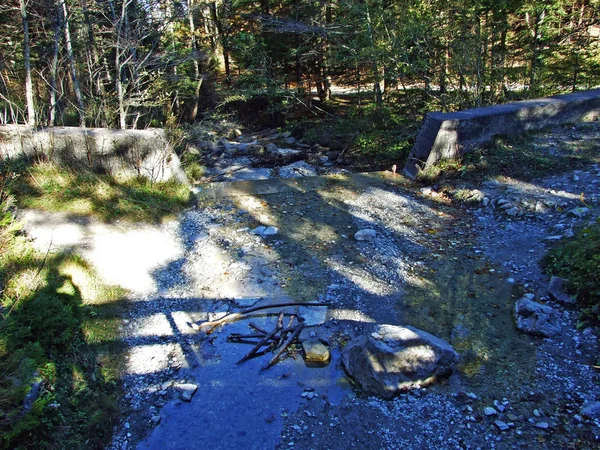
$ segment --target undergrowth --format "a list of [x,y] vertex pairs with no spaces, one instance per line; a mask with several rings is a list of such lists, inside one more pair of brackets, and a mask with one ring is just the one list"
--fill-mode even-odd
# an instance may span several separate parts
[[600,220],[579,230],[572,240],[560,244],[548,252],[543,261],[544,266],[547,272],[568,279],[568,287],[577,297],[578,304],[583,308],[581,318],[581,325],[591,323],[596,325],[600,324]]
[[120,180],[108,175],[101,175],[88,171],[80,171],[45,161],[30,162],[26,161],[8,161],[0,169],[11,178],[6,183],[6,189],[15,196],[21,207],[63,212],[91,216],[107,222],[122,220],[133,222],[161,222],[164,218],[174,216],[189,204],[189,189],[177,181],[154,182],[142,177]]
[[120,183],[112,178],[89,173],[79,173],[44,162],[29,164],[21,162],[4,164],[0,171],[0,449],[44,449],[103,448],[110,442],[112,431],[119,417],[120,379],[123,362],[123,350],[119,337],[119,328],[127,303],[122,300],[127,293],[120,288],[103,284],[85,260],[73,253],[55,253],[41,254],[34,250],[14,215],[15,206],[37,207],[89,215],[108,221],[117,219],[158,221],[184,207],[187,201],[187,190],[173,183],[154,184],[141,180]]

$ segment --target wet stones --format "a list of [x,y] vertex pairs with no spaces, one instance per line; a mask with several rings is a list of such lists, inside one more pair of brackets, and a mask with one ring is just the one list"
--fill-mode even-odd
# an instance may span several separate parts
[[326,365],[329,361],[331,357],[329,349],[318,338],[314,337],[302,342],[302,345],[304,353],[304,358],[307,363],[322,365]]
[[316,176],[319,174],[316,168],[312,166],[304,161],[298,161],[283,167],[279,168],[279,178],[297,178],[309,176]]
[[550,306],[541,304],[533,301],[533,295],[529,294],[519,300],[515,304],[514,313],[516,325],[519,330],[531,335],[543,337],[550,337],[560,333],[560,317],[557,311]]
[[380,396],[386,399],[392,399],[404,391],[431,384],[439,377],[451,373],[459,358],[453,348],[445,341],[419,329],[410,326],[378,325],[373,333],[347,345],[343,352],[343,363],[348,374],[366,391]]

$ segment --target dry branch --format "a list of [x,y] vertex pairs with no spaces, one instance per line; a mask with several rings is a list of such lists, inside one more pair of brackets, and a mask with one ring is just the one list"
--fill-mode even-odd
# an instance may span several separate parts
[[296,306],[329,306],[329,303],[312,303],[292,302],[290,303],[283,303],[259,306],[248,308],[239,312],[228,314],[221,318],[216,320],[199,323],[192,323],[191,326],[195,331],[202,331],[210,335],[218,326],[245,318],[249,314],[259,311],[269,309]]

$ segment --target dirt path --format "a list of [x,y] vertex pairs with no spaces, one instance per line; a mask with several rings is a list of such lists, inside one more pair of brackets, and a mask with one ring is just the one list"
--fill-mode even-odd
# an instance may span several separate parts
[[[552,304],[546,297],[547,278],[537,265],[550,243],[579,223],[599,216],[600,170],[598,166],[529,184],[508,180],[485,184],[470,195],[472,203],[456,202],[434,190],[414,185],[390,174],[353,175],[220,184],[201,190],[197,207],[181,215],[178,220],[159,227],[106,226],[72,217],[27,212],[28,229],[40,248],[67,246],[81,252],[110,280],[131,290],[132,309],[123,323],[124,341],[129,345],[128,368],[124,377],[126,418],[115,434],[113,448],[212,448],[301,448],[330,449],[363,448],[598,448],[599,423],[580,416],[584,403],[600,400],[599,375],[591,367],[599,353],[594,333],[576,331],[577,312],[553,303],[561,313],[563,332],[553,339],[532,338],[516,331],[510,314],[517,295],[528,292]],[[446,383],[409,393],[389,402],[365,396],[351,386],[340,365],[340,349],[351,339],[369,330],[373,323],[411,324],[449,341],[461,355],[460,367]],[[323,323],[305,330],[330,343],[333,361],[325,368],[307,368],[300,357],[287,359],[268,371],[260,371],[266,360],[259,358],[240,365],[234,364],[249,348],[225,341],[230,332],[247,332],[247,320],[224,327],[208,337],[196,333],[189,325],[248,305],[284,301],[329,302]],[[371,242],[353,240],[355,232],[368,227],[378,232]],[[251,233],[259,224],[278,228],[275,235],[261,236]],[[253,319],[268,328],[275,318],[262,315]],[[500,415],[487,417],[482,410],[494,406]],[[197,390],[189,402],[181,399],[185,390]],[[502,432],[494,420],[512,424]]]

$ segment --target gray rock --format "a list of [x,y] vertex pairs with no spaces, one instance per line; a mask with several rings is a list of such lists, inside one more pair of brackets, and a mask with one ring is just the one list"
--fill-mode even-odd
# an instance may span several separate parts
[[302,342],[302,345],[304,353],[304,358],[307,363],[327,364],[331,357],[329,349],[317,338],[311,338]]
[[161,421],[161,416],[157,415],[151,417],[151,420],[153,423],[158,425]]
[[32,383],[31,387],[29,391],[25,397],[23,403],[23,407],[24,411],[30,411],[33,406],[34,402],[39,398],[41,392],[41,388],[43,384],[43,380],[39,380],[33,383]]
[[179,391],[180,395],[180,397],[183,401],[190,402],[193,396],[196,392],[198,388],[199,387],[195,384],[189,383],[182,383],[184,384],[179,384],[174,387]]
[[301,154],[302,152],[301,150],[286,148],[277,148],[277,152],[274,152],[275,155],[280,157],[287,158],[293,157]]
[[355,233],[354,238],[358,241],[369,241],[375,238],[377,233],[374,229],[361,229]]
[[591,419],[600,419],[600,401],[594,401],[596,402],[591,402],[584,405],[581,411],[581,415],[582,415]]
[[528,334],[544,337],[548,337],[553,336],[560,332],[560,316],[552,307],[538,303],[524,297],[517,301],[515,304],[514,314],[517,328]]
[[518,207],[513,207],[511,208],[506,210],[505,213],[509,216],[514,217],[520,214],[520,211]]
[[271,226],[259,226],[249,232],[252,234],[260,236],[272,236],[277,234],[278,232],[278,228]]
[[500,431],[505,431],[509,429],[509,425],[503,421],[499,420],[496,420],[494,423]]
[[556,276],[552,276],[548,286],[548,293],[552,298],[558,302],[562,303],[573,304],[577,301],[575,298],[566,293],[565,289],[567,282],[567,280]]
[[317,176],[318,174],[317,169],[304,161],[298,161],[283,167],[279,168],[279,178],[297,178],[309,176]]
[[487,416],[497,415],[498,413],[498,412],[495,408],[491,407],[485,407],[484,410],[484,414]]
[[274,155],[278,154],[278,151],[279,149],[276,144],[272,143],[270,143],[265,146],[266,153],[267,152],[270,154]]
[[379,395],[386,399],[391,399],[404,391],[428,385],[434,382],[438,377],[450,374],[459,358],[457,353],[447,342],[419,329],[410,326],[378,325],[373,333],[347,345],[343,352],[343,361],[346,371],[365,391]]
[[538,422],[534,424],[537,428],[544,429],[548,429],[549,427],[549,426],[548,422]]

